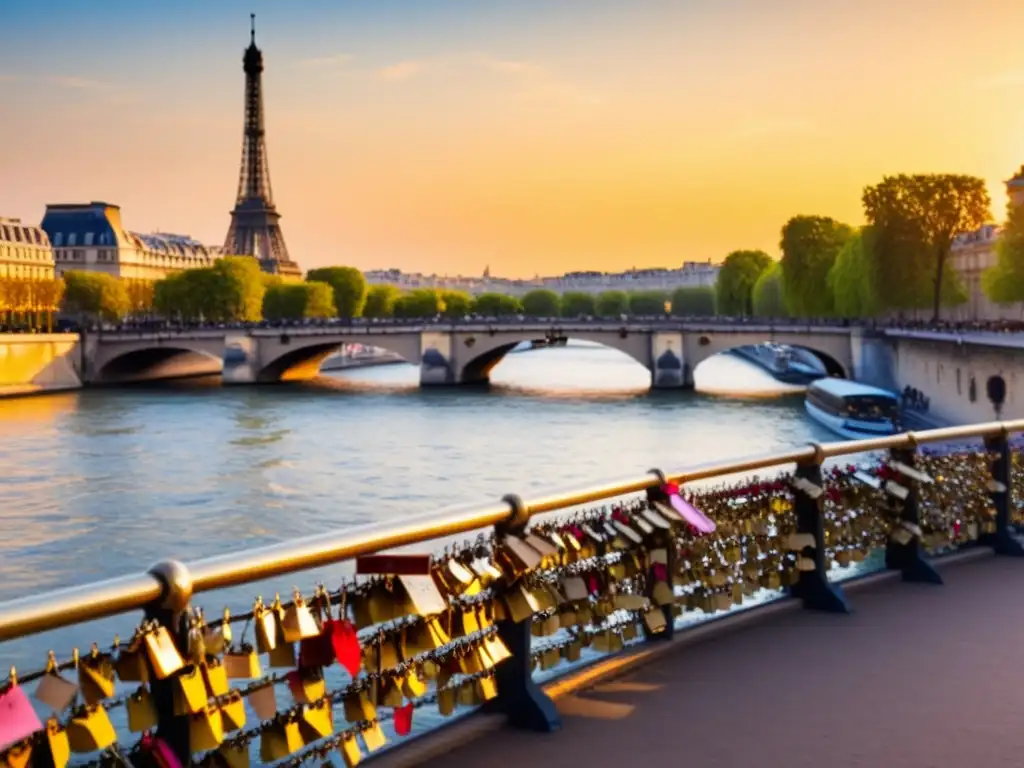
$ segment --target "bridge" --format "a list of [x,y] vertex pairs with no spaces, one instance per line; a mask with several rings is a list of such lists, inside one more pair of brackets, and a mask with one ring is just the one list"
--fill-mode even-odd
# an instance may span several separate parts
[[736,347],[769,341],[804,348],[816,355],[831,375],[854,376],[859,348],[852,338],[859,330],[838,326],[714,322],[630,321],[526,321],[333,325],[276,329],[258,328],[243,330],[188,330],[165,332],[109,332],[85,337],[83,355],[83,381],[95,384],[119,383],[222,370],[225,383],[246,384],[310,379],[318,374],[321,363],[343,344],[357,343],[385,349],[420,367],[420,379],[423,386],[487,383],[490,371],[520,342],[547,339],[569,339],[593,342],[621,351],[650,371],[652,388],[691,388],[694,369],[707,358]]
[[[1015,606],[1024,572],[1024,550],[1015,532],[1024,479],[1009,439],[1024,430],[1019,422],[990,423],[791,450],[669,472],[659,470],[563,492],[443,510],[185,563],[166,559],[143,573],[0,603],[0,637],[5,659],[20,661],[1,685],[0,765],[65,764],[69,751],[90,764],[110,764],[115,754],[173,753],[181,764],[320,764],[338,752],[350,767],[372,754],[381,766],[489,764],[494,757],[545,766],[677,760],[680,753],[700,766],[887,765],[1016,765],[1020,752],[1015,642],[1022,625]],[[246,587],[267,595],[302,571],[310,581],[343,562],[364,576],[254,607],[222,592]],[[120,619],[121,640],[82,655],[100,618]],[[40,632],[66,631],[48,661]],[[751,472],[760,475],[725,486],[705,484]],[[206,619],[193,605],[206,594]],[[74,700],[76,669],[84,702]]]

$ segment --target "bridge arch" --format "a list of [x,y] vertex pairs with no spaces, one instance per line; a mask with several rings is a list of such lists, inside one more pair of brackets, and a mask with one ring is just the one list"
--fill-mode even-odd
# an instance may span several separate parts
[[105,358],[96,360],[92,371],[86,371],[86,380],[91,384],[115,384],[194,377],[219,374],[223,367],[223,344],[192,344],[185,342],[175,342],[167,344],[149,343],[123,349],[113,349]]
[[491,372],[515,347],[525,341],[541,341],[560,340],[585,341],[622,352],[650,371],[651,365],[650,333],[644,332],[632,332],[624,327],[613,333],[607,331],[591,332],[584,330],[564,330],[556,327],[548,331],[526,330],[509,331],[459,332],[453,333],[451,355],[457,369],[457,380],[461,383],[487,383]]
[[849,334],[841,332],[831,333],[818,330],[814,333],[786,332],[773,332],[770,328],[763,331],[747,330],[739,332],[692,332],[686,346],[687,360],[693,371],[706,360],[718,354],[769,342],[787,346],[811,356],[821,364],[827,377],[853,378],[854,371],[852,343]]
[[355,343],[384,349],[397,355],[411,364],[420,364],[420,341],[418,332],[407,334],[382,334],[345,336],[337,334],[310,336],[293,336],[287,333],[259,337],[259,358],[255,381],[267,383],[308,380],[318,375],[322,364],[326,359],[339,351],[342,345]]

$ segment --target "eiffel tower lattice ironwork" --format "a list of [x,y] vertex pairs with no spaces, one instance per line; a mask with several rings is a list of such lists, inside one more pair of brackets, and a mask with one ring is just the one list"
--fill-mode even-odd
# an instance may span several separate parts
[[251,43],[245,51],[243,61],[245,76],[245,112],[243,145],[237,199],[231,215],[231,223],[225,240],[224,251],[226,255],[248,255],[257,258],[263,271],[285,275],[301,275],[301,269],[289,257],[279,222],[280,218],[273,201],[267,155],[264,119],[262,87],[263,57],[255,42],[255,14],[251,14]]

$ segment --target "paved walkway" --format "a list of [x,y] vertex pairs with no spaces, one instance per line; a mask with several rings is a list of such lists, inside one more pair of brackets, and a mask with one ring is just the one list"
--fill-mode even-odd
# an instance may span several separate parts
[[448,768],[505,765],[598,768],[636,765],[749,768],[844,768],[851,765],[878,768],[993,768],[1024,765],[1024,561],[991,558],[944,568],[945,587],[890,582],[853,593],[854,615],[840,616],[800,612],[779,614],[736,632],[674,652],[617,680],[559,699],[564,729],[549,735],[498,730],[455,750],[438,763]]

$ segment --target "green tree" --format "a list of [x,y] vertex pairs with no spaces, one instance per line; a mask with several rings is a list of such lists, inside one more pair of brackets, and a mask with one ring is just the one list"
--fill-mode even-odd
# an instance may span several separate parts
[[1001,233],[997,246],[997,263],[982,274],[982,287],[985,294],[991,301],[1001,304],[1016,303],[1024,300],[1024,205],[1015,205],[1011,202],[1008,206],[1006,223]]
[[822,317],[830,315],[834,310],[832,296],[827,289],[827,277],[841,248],[854,234],[853,228],[828,217],[814,216],[794,216],[782,228],[780,248],[782,252],[781,269],[778,273],[790,314],[805,317]]
[[561,298],[561,317],[574,318],[588,315],[592,316],[596,314],[594,295],[583,292],[565,292]]
[[864,227],[848,240],[840,250],[827,277],[827,286],[833,298],[835,315],[847,318],[865,318],[875,316],[879,311],[878,293],[875,286],[874,265],[872,254],[874,231],[869,227]]
[[311,269],[306,276],[306,282],[322,282],[331,286],[334,293],[333,302],[337,309],[337,316],[344,318],[354,318],[362,316],[367,300],[368,292],[366,280],[361,271],[352,267],[340,266]]
[[267,320],[293,320],[309,318],[325,318],[337,316],[334,304],[335,289],[332,285],[321,282],[312,281],[303,283],[280,282],[269,286],[264,294],[262,313]]
[[752,289],[752,307],[754,317],[779,318],[787,316],[787,297],[785,291],[783,276],[783,268],[781,262],[774,262],[767,269],[763,271]]
[[230,256],[218,260],[212,267],[212,280],[211,293],[216,294],[216,303],[208,307],[208,319],[230,322],[258,322],[262,317],[263,296],[266,290],[264,276],[256,259],[246,256]]
[[990,200],[983,180],[972,176],[952,174],[922,174],[886,177],[878,184],[865,189],[863,199],[867,221],[873,226],[877,236],[873,250],[879,289],[884,305],[894,308],[911,308],[928,305],[921,297],[929,297],[935,321],[939,319],[941,306],[960,303],[966,298],[957,278],[946,266],[955,236],[979,229],[989,217]]
[[401,293],[396,286],[384,284],[379,284],[368,287],[367,300],[363,312],[363,317],[380,319],[393,317],[395,304]]
[[473,303],[473,299],[467,292],[456,290],[447,289],[441,291],[441,296],[444,306],[443,315],[449,318],[456,319],[464,317],[472,311]]
[[659,290],[646,290],[633,292],[629,294],[629,306],[630,314],[642,316],[659,315],[663,315],[666,311],[665,306],[668,296],[666,292]]
[[729,254],[723,263],[719,272],[716,285],[716,303],[719,313],[724,315],[737,316],[749,315],[753,313],[753,303],[752,296],[753,288],[761,274],[772,265],[772,259],[761,250],[740,250]]
[[556,317],[560,315],[561,305],[560,297],[556,292],[546,289],[538,289],[527,292],[522,298],[523,313],[532,317]]
[[715,315],[715,292],[713,288],[701,286],[697,287],[684,287],[676,288],[671,297],[671,310],[673,315],[679,317],[695,316],[700,317]]
[[629,313],[630,303],[629,295],[625,291],[617,290],[609,290],[601,293],[597,296],[594,313],[599,317],[616,318]]
[[523,306],[517,298],[508,295],[496,293],[483,293],[474,298],[473,305],[474,313],[485,316],[512,316],[523,312]]
[[64,274],[65,288],[64,301],[68,310],[112,322],[120,321],[131,309],[131,302],[125,286],[120,280],[113,276],[105,273],[74,271],[70,271]]
[[394,303],[394,316],[398,318],[430,318],[438,315],[445,309],[440,292],[432,288],[420,288],[399,296]]

